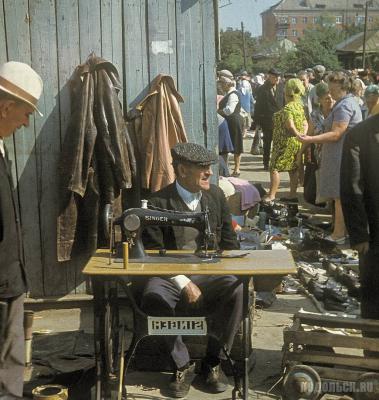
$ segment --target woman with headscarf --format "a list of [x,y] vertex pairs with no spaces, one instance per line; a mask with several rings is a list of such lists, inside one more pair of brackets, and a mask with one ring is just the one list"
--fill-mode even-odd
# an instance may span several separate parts
[[226,119],[228,126],[230,135],[234,149],[233,151],[234,155],[234,169],[232,176],[238,177],[240,174],[240,165],[241,155],[243,151],[243,137],[242,132],[243,124],[243,120],[240,114],[241,104],[239,94],[235,87],[235,82],[232,74],[228,71],[230,75],[229,77],[224,74],[219,77],[219,81],[222,89],[225,94],[223,98],[219,101],[218,112],[219,114]]
[[334,217],[333,232],[326,239],[333,241],[337,244],[344,244],[346,240],[345,231],[345,227],[340,198],[340,171],[343,145],[346,132],[358,123],[362,121],[362,116],[360,108],[354,97],[350,92],[352,87],[352,81],[344,72],[334,72],[328,76],[328,86],[332,97],[336,102],[329,115],[324,122],[324,129],[322,134],[314,136],[300,136],[299,140],[304,143],[318,143],[322,144],[321,157],[321,163],[319,171],[319,193],[322,198],[334,201]]
[[270,201],[274,200],[280,184],[280,177],[279,172],[288,171],[290,180],[290,192],[287,200],[297,200],[296,194],[298,183],[298,174],[296,161],[297,155],[301,147],[297,137],[303,134],[307,131],[307,123],[304,111],[302,100],[305,90],[303,83],[298,78],[292,78],[287,81],[284,88],[286,105],[279,111],[274,114],[273,120],[274,124],[273,135],[272,149],[270,165],[270,190],[264,201]]

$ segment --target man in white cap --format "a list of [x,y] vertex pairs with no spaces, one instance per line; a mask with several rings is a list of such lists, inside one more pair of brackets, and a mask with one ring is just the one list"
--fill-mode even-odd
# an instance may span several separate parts
[[9,161],[3,139],[10,136],[18,129],[29,124],[29,117],[37,108],[37,102],[41,94],[43,85],[40,77],[29,65],[19,62],[8,62],[0,66],[0,398],[14,398],[21,397],[23,392],[24,352],[24,331],[23,327],[24,297],[27,290],[26,276],[24,266],[18,211],[15,206],[15,196]]

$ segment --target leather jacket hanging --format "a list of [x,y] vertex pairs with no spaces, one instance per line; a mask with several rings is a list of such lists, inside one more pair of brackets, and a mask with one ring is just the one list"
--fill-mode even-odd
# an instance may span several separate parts
[[58,261],[67,261],[75,254],[90,255],[96,250],[97,246],[99,223],[99,216],[107,206],[113,204],[114,199],[118,197],[122,189],[130,188],[135,180],[136,170],[136,164],[133,147],[123,117],[121,105],[118,98],[118,93],[121,87],[117,71],[112,63],[91,54],[85,63],[78,66],[74,74],[72,89],[72,114],[63,145],[59,169],[60,181],[60,208],[58,220],[58,235],[57,239]]

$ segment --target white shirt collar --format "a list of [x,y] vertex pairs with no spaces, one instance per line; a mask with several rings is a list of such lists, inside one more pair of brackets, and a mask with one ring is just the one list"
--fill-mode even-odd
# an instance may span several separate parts
[[184,202],[189,208],[190,210],[195,211],[197,208],[202,196],[202,192],[201,191],[194,193],[190,192],[178,183],[177,179],[175,182],[176,184],[176,188],[180,197],[181,197]]
[[5,152],[4,143],[2,138],[0,138],[0,153],[1,153],[4,158],[5,156]]

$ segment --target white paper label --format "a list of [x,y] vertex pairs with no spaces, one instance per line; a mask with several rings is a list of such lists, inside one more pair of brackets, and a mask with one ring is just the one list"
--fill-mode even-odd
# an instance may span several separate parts
[[149,335],[189,335],[187,336],[196,335],[207,335],[207,325],[205,317],[154,317],[148,316],[148,331]]

